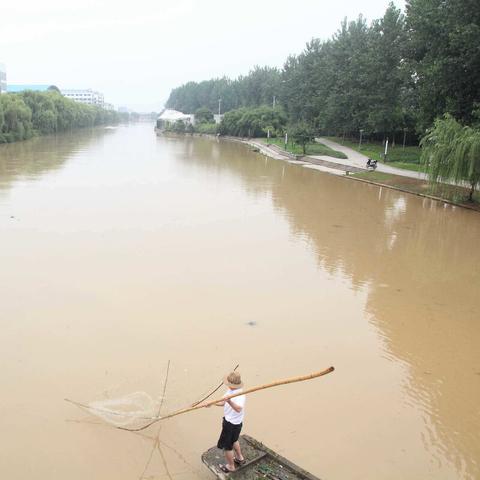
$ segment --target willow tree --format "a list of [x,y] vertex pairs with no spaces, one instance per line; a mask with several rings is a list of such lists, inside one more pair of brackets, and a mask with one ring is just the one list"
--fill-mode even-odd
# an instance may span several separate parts
[[452,181],[458,184],[468,182],[470,186],[469,200],[473,202],[473,194],[480,181],[480,129],[473,128],[468,126],[463,126],[450,115],[446,114],[443,118],[438,118],[421,142],[422,150],[422,161],[426,167],[430,180],[435,183],[442,181]]

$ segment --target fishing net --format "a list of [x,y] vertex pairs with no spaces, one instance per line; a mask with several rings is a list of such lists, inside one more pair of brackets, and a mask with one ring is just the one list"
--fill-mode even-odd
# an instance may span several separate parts
[[118,427],[134,427],[140,425],[157,418],[160,404],[160,401],[154,399],[145,392],[135,392],[122,397],[93,401],[86,405],[87,410],[104,421]]

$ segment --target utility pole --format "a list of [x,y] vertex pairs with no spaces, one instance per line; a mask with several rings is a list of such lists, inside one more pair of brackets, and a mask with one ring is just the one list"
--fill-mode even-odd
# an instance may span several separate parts
[[222,102],[221,98],[219,98],[218,103],[218,115],[221,115],[221,102]]
[[359,146],[359,150],[361,149],[362,141],[363,134],[364,130],[362,129],[360,129],[360,133]]

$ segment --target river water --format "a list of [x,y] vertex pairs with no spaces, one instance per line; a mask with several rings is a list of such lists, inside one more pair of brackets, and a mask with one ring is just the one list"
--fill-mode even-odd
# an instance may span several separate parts
[[205,409],[163,422],[156,445],[157,426],[137,434],[116,430],[62,400],[67,397],[86,402],[143,390],[156,398],[161,393],[168,360],[172,361],[163,409],[165,413],[192,403],[211,389],[237,362],[247,387],[335,366],[336,372],[320,379],[256,393],[248,397],[244,431],[323,479],[480,479],[480,214],[327,174],[302,166],[265,158],[239,144],[200,138],[157,138],[149,123],[42,138],[0,147],[0,319],[1,323],[0,470],[4,479],[124,480],[145,479],[211,479],[199,456],[218,439],[222,410]]

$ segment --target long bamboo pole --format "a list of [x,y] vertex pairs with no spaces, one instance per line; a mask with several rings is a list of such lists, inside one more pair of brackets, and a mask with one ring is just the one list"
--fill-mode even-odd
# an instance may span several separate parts
[[143,430],[156,423],[170,418],[196,410],[214,405],[220,402],[228,400],[241,395],[246,395],[261,390],[287,384],[309,380],[326,375],[334,371],[334,367],[333,366],[321,371],[312,373],[307,375],[288,378],[288,379],[279,380],[269,383],[249,388],[243,391],[226,396],[219,399],[210,401],[205,403],[185,408],[175,411],[169,414],[155,419],[148,423],[148,424],[138,428],[116,427],[120,429],[134,432]]
[[[218,386],[204,397],[201,399],[193,403],[191,406],[192,407],[196,406],[200,404],[206,400],[222,387],[224,385],[222,380]],[[238,363],[232,371],[234,371],[233,372],[237,370],[239,366],[239,364]]]
[[[120,417],[131,417],[140,420],[155,420],[161,417],[159,412],[155,417],[150,416],[146,417],[139,416],[135,414],[130,414],[127,412],[116,412],[109,410],[90,406],[90,405],[75,401],[68,398],[64,398],[64,402],[65,401],[74,405],[82,409],[89,411],[94,411]],[[202,399],[198,400],[190,406],[193,407],[198,405],[206,400],[222,387],[224,385],[223,381],[218,385],[204,397]],[[166,383],[168,379],[170,364],[170,359],[167,365],[167,370],[159,411],[160,412],[165,396]],[[240,365],[237,364],[232,371],[236,371]]]

